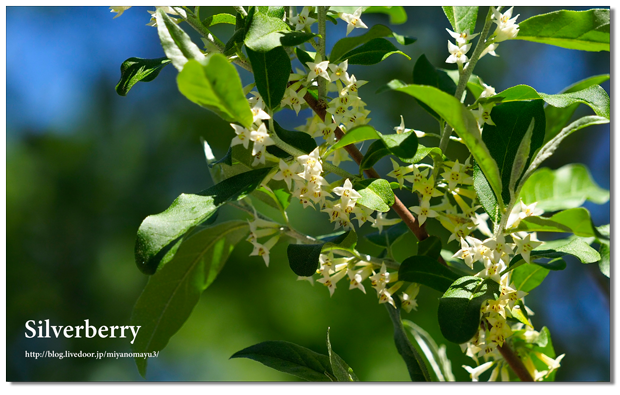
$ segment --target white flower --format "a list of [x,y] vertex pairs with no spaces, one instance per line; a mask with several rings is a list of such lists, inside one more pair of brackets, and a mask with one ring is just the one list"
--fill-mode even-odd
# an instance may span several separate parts
[[477,257],[475,253],[472,249],[467,243],[465,239],[461,239],[461,249],[456,252],[453,256],[453,258],[457,258],[461,259],[465,262],[467,266],[473,269],[473,263],[477,260],[473,258]]
[[398,223],[401,222],[401,218],[394,218],[390,219],[384,218],[385,213],[377,212],[376,217],[373,221],[372,225],[371,226],[379,229],[379,233],[381,233],[383,229],[384,226],[390,226]]
[[497,28],[495,32],[494,41],[496,43],[507,40],[515,38],[518,34],[519,28],[518,24],[515,23],[519,15],[518,15],[511,19],[512,15],[513,7],[512,7],[503,14],[501,14],[495,9],[493,9],[494,16],[492,17],[497,25]]
[[358,81],[354,75],[351,75],[345,82],[344,80],[345,86],[340,92],[341,96],[352,93],[356,94],[359,88],[367,83],[367,81],[361,80]]
[[263,110],[263,108],[256,106],[251,109],[252,110],[253,118],[253,123],[259,125],[263,120],[267,120],[271,118],[269,114]]
[[530,260],[530,252],[542,244],[540,241],[535,241],[531,239],[531,235],[529,234],[524,238],[522,239],[517,236],[513,234],[511,234],[517,248],[515,254],[520,254],[527,263],[531,263]]
[[371,286],[375,288],[378,292],[383,289],[384,289],[387,284],[391,281],[391,273],[387,272],[387,268],[383,262],[379,272],[370,277],[371,282]]
[[257,152],[264,150],[264,147],[275,144],[271,138],[264,124],[262,124],[257,130],[250,133],[250,140],[254,142],[253,148],[252,155],[256,155]]
[[357,205],[353,208],[352,213],[356,216],[355,218],[358,222],[358,226],[361,227],[365,222],[373,220],[371,216],[371,214],[375,211],[373,210],[360,205]]
[[405,292],[400,295],[401,301],[401,306],[408,314],[412,309],[417,311],[417,304],[416,297],[418,294],[420,289],[420,285],[416,283],[412,283]]
[[316,124],[316,131],[313,135],[314,138],[320,136],[331,145],[336,142],[336,137],[334,132],[338,124],[332,123],[321,123]]
[[321,55],[318,52],[315,58],[315,62],[307,62],[308,68],[311,70],[309,71],[307,81],[310,82],[319,76],[329,81],[331,80],[327,71],[329,67],[329,61],[322,61]]
[[341,162],[346,161],[351,161],[351,159],[348,154],[345,148],[344,147],[335,150],[331,153],[327,159],[327,160],[331,162],[336,166],[338,166]]
[[307,27],[310,27],[317,20],[308,16],[310,8],[308,7],[304,7],[301,13],[291,18],[290,22],[295,25],[295,30],[298,31],[303,30]]
[[422,199],[428,201],[433,197],[443,196],[443,194],[435,188],[435,184],[433,175],[429,179],[425,179],[417,183],[414,183],[413,188],[418,191],[422,195]]
[[492,109],[495,105],[495,103],[491,102],[484,105],[478,103],[478,110],[472,110],[473,114],[477,121],[480,127],[482,128],[484,124],[487,124],[495,126],[490,114],[491,114]]
[[347,81],[349,77],[347,73],[348,65],[348,59],[346,59],[346,60],[338,65],[334,64],[329,64],[329,68],[331,72],[331,82],[334,82],[338,80],[342,80],[343,82]]
[[280,168],[279,172],[274,175],[271,179],[278,180],[284,180],[290,191],[291,187],[291,180],[302,180],[297,174],[299,164],[295,162],[288,164],[281,159],[279,161],[279,168]]
[[491,54],[490,55],[495,57],[499,57],[499,56],[495,51],[499,45],[499,43],[493,43],[495,44],[490,44],[484,48],[484,49],[481,54],[480,58],[481,58],[487,54]]
[[365,289],[362,283],[372,272],[372,265],[368,265],[363,268],[356,271],[350,268],[347,271],[348,277],[349,275],[350,285],[349,290],[357,288],[361,290],[362,292],[366,293]]
[[459,163],[457,159],[451,169],[446,171],[442,173],[442,177],[448,182],[448,187],[451,189],[455,189],[458,184],[471,184],[472,182],[471,177],[464,173],[463,168]]
[[[155,6],[156,10],[159,9],[163,9],[166,14],[172,15],[176,15],[180,16],[185,19],[186,17],[186,12],[181,9],[178,13],[173,7],[169,6]],[[147,23],[147,26],[157,26],[156,19],[155,15],[156,11],[147,10],[147,12],[151,14],[151,19],[149,23]],[[180,23],[183,19],[172,18],[171,16],[171,20],[176,23]]]
[[463,368],[467,370],[471,377],[473,382],[477,382],[479,378],[480,375],[486,371],[493,365],[494,361],[489,361],[475,368],[472,368],[468,366],[464,365],[462,365]]
[[505,242],[504,236],[500,234],[496,237],[487,239],[483,243],[484,246],[488,247],[492,255],[492,260],[497,263],[502,257],[503,254],[512,255],[513,253],[512,245]]
[[231,147],[237,145],[241,144],[247,149],[249,145],[250,137],[250,131],[242,126],[234,124],[229,125],[235,130],[236,136],[232,140],[230,145]]
[[338,16],[347,23],[347,31],[346,36],[355,28],[363,28],[367,29],[367,27],[362,21],[360,17],[362,13],[362,7],[359,7],[353,14],[341,13]]
[[559,369],[561,360],[564,358],[565,354],[563,354],[558,357],[554,359],[544,354],[539,352],[535,352],[535,354],[541,361],[547,365],[549,370],[546,375],[547,376],[553,371]]
[[110,6],[110,12],[118,13],[112,18],[114,19],[121,16],[127,9],[131,8],[131,6]]
[[301,177],[307,180],[313,175],[320,175],[322,172],[322,167],[321,160],[319,152],[319,148],[317,146],[310,154],[298,156],[297,160],[301,163],[304,168],[304,172],[299,174]]
[[522,219],[531,216],[537,216],[542,215],[544,211],[542,209],[538,209],[536,208],[537,202],[535,202],[530,205],[529,206],[524,204],[522,200],[521,202],[520,200],[521,212],[520,216]]
[[396,178],[401,188],[403,187],[405,178],[405,174],[407,174],[413,171],[414,167],[412,166],[401,166],[392,158],[389,159],[391,160],[393,167],[393,171],[392,171],[386,175],[390,177]]
[[456,63],[461,65],[467,62],[468,58],[465,54],[470,50],[471,44],[456,45],[448,41],[448,49],[451,55],[446,59],[446,63]]
[[472,39],[478,35],[479,35],[479,33],[473,34],[469,34],[469,29],[460,33],[457,33],[452,31],[448,29],[446,29],[451,36],[456,40],[457,44],[461,45],[466,44]]
[[332,101],[329,106],[326,110],[326,112],[332,115],[335,123],[340,124],[343,118],[350,117],[352,114],[351,110],[349,110],[348,106],[337,102]]
[[485,88],[483,92],[480,94],[479,98],[484,98],[494,96],[496,93],[495,88],[484,83],[482,83],[483,87]]
[[254,249],[250,255],[251,256],[260,256],[264,259],[266,266],[269,266],[269,252],[272,247],[276,244],[279,238],[279,235],[276,235],[263,244],[256,242],[252,242]]
[[306,88],[302,88],[302,89],[298,91],[295,89],[289,87],[286,91],[286,93],[281,103],[288,106],[296,111],[297,115],[301,109],[302,104],[305,103],[304,97],[307,91]]
[[343,206],[348,207],[351,203],[355,204],[355,201],[362,197],[355,189],[353,189],[351,181],[347,178],[344,183],[343,187],[339,187],[333,188],[333,191],[336,195],[341,196],[341,200],[343,204]]
[[330,297],[332,296],[336,288],[336,286],[337,282],[341,280],[347,273],[347,270],[341,270],[332,276],[327,275],[324,273],[322,278],[316,281],[320,283],[321,283],[327,287],[329,287],[328,288],[330,292]]
[[417,214],[417,218],[420,224],[420,226],[423,225],[427,218],[433,218],[438,216],[438,213],[430,208],[430,200],[423,200],[420,204],[420,206],[410,207],[409,210],[416,214]]

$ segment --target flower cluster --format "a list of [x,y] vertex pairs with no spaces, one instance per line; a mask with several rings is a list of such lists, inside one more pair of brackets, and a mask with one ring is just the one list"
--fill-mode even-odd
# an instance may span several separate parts
[[235,130],[236,136],[231,142],[231,147],[237,145],[242,145],[247,149],[251,140],[253,142],[252,153],[254,160],[252,166],[265,163],[266,155],[266,147],[275,144],[269,133],[267,128],[263,121],[270,119],[270,115],[264,111],[265,103],[257,92],[251,92],[255,95],[249,99],[253,115],[253,123],[249,130],[244,127],[236,124],[231,124],[231,127]]

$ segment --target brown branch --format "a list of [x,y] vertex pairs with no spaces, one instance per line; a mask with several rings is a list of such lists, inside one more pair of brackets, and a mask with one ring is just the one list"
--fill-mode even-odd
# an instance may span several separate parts
[[517,354],[509,347],[508,343],[505,342],[502,346],[498,348],[502,356],[522,382],[532,382],[534,381],[530,374],[521,360]]

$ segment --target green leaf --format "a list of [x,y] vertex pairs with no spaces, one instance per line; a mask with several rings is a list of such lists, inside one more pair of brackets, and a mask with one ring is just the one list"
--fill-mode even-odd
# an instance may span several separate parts
[[249,59],[252,65],[257,89],[264,101],[270,109],[274,109],[279,106],[287,87],[288,80],[291,70],[291,63],[287,53],[282,47],[277,47],[267,52],[256,52],[249,48],[246,48]]
[[383,38],[375,38],[364,44],[363,45],[348,52],[342,56],[342,60],[348,59],[348,64],[371,65],[379,63],[394,54],[400,54],[404,56],[409,60],[411,59],[408,55],[398,49],[390,42]]
[[313,63],[314,62],[314,58],[313,57],[309,55],[309,53],[299,48],[295,48],[295,53],[298,59],[304,67],[308,69],[307,63],[309,62]]
[[[389,304],[385,304],[393,324],[394,330],[394,339],[397,350],[403,359],[407,367],[411,380],[415,382],[428,381],[432,381],[423,359],[411,343],[408,338],[403,326],[400,315],[400,307],[395,308]],[[400,306],[400,301],[395,299],[397,306]]]
[[407,258],[403,261],[398,272],[398,280],[407,281],[425,285],[443,293],[447,291],[450,287],[460,276],[448,268],[440,264],[437,260],[425,255],[418,255]]
[[[580,103],[576,103],[563,108],[546,105],[545,110],[547,124],[545,138],[545,143],[547,142],[557,135],[567,123],[570,119]],[[578,82],[564,89],[561,93],[571,93],[583,90],[594,85],[598,85],[610,79],[609,74],[604,74],[591,77]]]
[[455,381],[451,366],[451,361],[446,357],[445,345],[438,347],[436,343],[430,335],[418,325],[408,320],[402,320],[403,326],[409,330],[415,341],[416,350],[420,355],[424,355],[425,363],[428,371],[433,374],[433,381]]
[[[204,290],[212,283],[219,273],[235,245],[247,235],[249,228],[246,221],[230,221],[199,231],[181,244],[173,258],[160,270],[151,277],[135,305],[131,319],[131,325],[136,325],[141,329],[132,346],[132,351],[141,353],[158,351],[164,348],[170,339],[181,327],[188,318]],[[135,360],[141,375],[145,377],[147,361],[145,358],[136,358]]]
[[513,308],[509,310],[511,316],[518,321],[528,326],[533,329],[533,327],[529,321],[528,322],[529,317],[522,301],[520,299],[519,302],[513,306]]
[[395,201],[393,192],[388,181],[384,179],[368,179],[354,183],[354,188],[362,197],[357,200],[357,204],[361,205],[376,211],[385,212],[389,211],[391,206],[393,205]]
[[577,237],[567,239],[546,242],[537,249],[531,252],[531,256],[536,258],[541,257],[560,257],[566,255],[572,255],[578,258],[582,263],[586,264],[598,262],[601,258],[597,251],[581,239]]
[[132,57],[123,62],[121,66],[121,77],[115,88],[117,93],[122,96],[126,96],[130,89],[138,82],[149,82],[155,79],[163,68],[170,63],[169,59],[165,57],[156,59],[145,59],[134,57]]
[[[390,28],[384,25],[374,25],[365,33],[360,36],[342,38],[335,43],[329,56],[329,63],[339,63],[347,59],[347,55],[350,53],[359,46],[368,43],[373,40],[385,37],[396,37],[396,39],[399,43],[404,45],[413,43],[416,39],[410,39],[406,40],[400,36],[394,34]],[[395,46],[392,50],[396,50]],[[352,64],[350,60],[348,64]],[[374,63],[378,63],[380,60]]]
[[[282,128],[278,123],[274,121],[274,129],[278,137],[288,144],[306,153],[312,152],[317,146],[316,141],[308,134],[303,132],[291,131]],[[279,158],[288,158],[292,156],[283,150],[273,145],[267,147],[267,152],[271,153]]]
[[407,14],[403,6],[371,6],[366,8],[362,11],[366,14],[371,13],[381,13],[389,15],[391,24],[404,24],[407,20]]
[[598,116],[585,116],[575,121],[561,130],[558,134],[545,144],[536,155],[532,165],[539,165],[554,153],[564,139],[573,133],[588,126],[609,123],[609,119]]
[[496,300],[500,293],[499,288],[499,284],[490,279],[485,280],[478,277],[466,276],[460,278],[453,283],[445,293],[440,300],[438,314],[439,323],[442,334],[449,341],[460,344],[469,341],[477,332],[480,326],[481,308],[482,303],[489,299]]
[[393,89],[413,96],[423,102],[442,117],[456,132],[470,151],[473,157],[488,181],[491,188],[497,196],[501,196],[502,186],[502,182],[497,162],[493,158],[486,145],[483,141],[475,119],[471,112],[458,100],[454,97],[434,87],[418,85],[407,85],[409,86]]
[[450,22],[454,32],[461,33],[466,31],[472,34],[475,32],[478,10],[479,7],[475,6],[443,6],[444,13]]
[[441,240],[435,236],[430,236],[423,240],[419,241],[418,246],[418,250],[417,254],[427,256],[436,261],[439,257],[441,252],[442,246]]
[[290,28],[282,19],[270,16],[260,12],[254,14],[252,18],[246,33],[244,41],[246,47],[256,52],[268,52],[282,45],[281,41],[282,33],[290,31]]
[[373,25],[366,33],[359,36],[347,37],[338,40],[334,45],[329,56],[330,63],[340,63],[346,59],[345,55],[357,47],[367,43],[374,39],[393,36],[394,34],[390,28],[384,25]]
[[357,238],[355,232],[350,231],[333,238],[326,238],[325,242],[316,244],[289,244],[287,248],[287,256],[289,261],[289,265],[295,274],[306,277],[314,274],[319,266],[319,258],[325,245],[330,250],[337,249],[342,243],[342,249],[347,250],[354,248]]
[[226,13],[217,14],[208,17],[202,20],[202,23],[207,29],[208,27],[220,24],[225,24],[236,25],[236,18],[234,15]]
[[372,243],[378,246],[386,248],[392,245],[404,235],[409,232],[408,226],[404,222],[400,222],[397,224],[389,227],[381,232],[373,232],[364,236]]
[[191,101],[214,112],[227,122],[237,122],[247,128],[253,124],[253,116],[248,102],[245,97],[239,76],[234,66],[230,64],[224,55],[218,54],[212,54],[204,66],[197,61],[191,60],[187,62],[177,77],[177,82],[180,92]]
[[350,130],[335,144],[328,150],[326,154],[340,148],[363,141],[380,138],[380,136],[377,132],[372,126],[367,125],[363,125],[354,128]]
[[356,231],[348,231],[336,237],[327,238],[324,240],[328,241],[323,245],[321,250],[323,254],[332,251],[346,251],[354,254],[358,238]]
[[383,157],[391,154],[397,157],[401,160],[408,163],[412,163],[416,158],[418,144],[418,140],[414,131],[410,131],[405,133],[397,134],[383,135],[378,132],[380,140],[371,144],[360,164],[360,169],[364,170],[370,168],[379,160]]
[[181,194],[166,211],[159,214],[149,216],[142,222],[138,231],[135,249],[136,264],[143,273],[152,274],[158,269],[159,263],[157,258],[164,248],[183,236],[187,231],[203,222],[213,215],[217,209],[228,202],[241,199],[257,188],[272,168],[264,168],[243,173],[227,179],[197,194]]
[[501,212],[498,201],[492,188],[477,163],[475,163],[473,167],[473,184],[479,201],[486,212],[494,223],[498,223],[501,219]]
[[203,62],[205,57],[196,44],[194,44],[189,36],[160,8],[156,11],[155,15],[157,24],[157,28],[160,41],[166,55],[176,69],[181,71],[188,60],[194,59],[199,62]]
[[587,209],[583,208],[574,208],[559,212],[549,218],[536,216],[527,217],[521,220],[518,227],[509,230],[513,232],[525,231],[529,232],[549,232],[572,233],[578,236],[587,237],[595,236],[598,234],[595,229]]
[[230,357],[233,358],[248,358],[256,361],[278,371],[290,374],[307,381],[331,381],[328,375],[333,376],[332,370],[329,357],[325,355],[317,353],[309,349],[296,344],[284,341],[267,341],[249,347],[237,352]]
[[[490,153],[498,165],[503,187],[501,197],[507,206],[511,200],[510,180],[516,156],[522,142],[534,118],[534,126],[530,143],[529,158],[533,155],[543,143],[545,131],[545,122],[543,104],[541,100],[525,101],[503,103],[494,107],[491,113],[491,117],[495,125],[484,124],[482,139],[488,148]],[[530,163],[528,159],[526,166]]]
[[535,16],[519,23],[519,32],[516,39],[548,44],[570,49],[590,51],[610,51],[610,14],[609,9],[592,9],[585,11],[576,11],[562,10]]
[[532,264],[526,264],[518,267],[511,273],[511,280],[515,285],[516,289],[526,292],[529,292],[541,284],[548,274],[549,270],[538,265]]
[[416,154],[411,161],[406,163],[417,163],[429,155],[433,159],[434,163],[443,162],[444,157],[441,151],[438,147],[426,147],[418,143],[418,147],[416,153]]
[[609,201],[609,191],[602,189],[593,181],[587,168],[581,164],[570,164],[555,170],[544,168],[540,169],[533,173],[530,177],[524,184],[521,191],[520,196],[524,203],[528,205],[537,202],[536,208],[549,212],[579,207],[587,200],[599,204],[603,204]]
[[284,17],[285,13],[285,8],[281,6],[258,6],[257,9],[258,12],[265,14],[271,17],[278,18],[281,20]]
[[359,381],[359,380],[353,371],[345,361],[337,354],[332,350],[329,334],[329,329],[328,327],[327,336],[327,344],[329,359],[333,373],[333,374],[339,382],[355,382]]
[[586,104],[594,111],[596,115],[610,119],[610,100],[605,90],[600,85],[592,85],[581,90],[552,95],[538,92],[530,86],[524,85],[518,85],[507,89],[487,99],[480,100],[481,103],[488,102],[501,102],[505,103],[519,101],[525,101],[542,99],[551,106],[558,108],[566,108],[579,103]]
[[[413,73],[413,83],[419,85],[426,85],[435,87],[453,96],[456,91],[456,84],[446,71],[434,67],[428,60],[425,55],[421,55],[414,66]],[[416,99],[420,105],[434,117],[440,119],[439,115],[422,102]],[[450,9],[455,7],[446,7]]]
[[323,244],[289,244],[287,248],[287,254],[289,262],[289,265],[295,274],[306,277],[314,274],[318,268],[321,251]]
[[601,257],[599,264],[600,271],[607,277],[610,278],[610,249],[609,244],[601,243],[599,249],[599,253]]
[[384,144],[393,155],[405,162],[409,162],[414,159],[417,152],[418,140],[414,131],[410,131],[399,134],[395,134],[381,135],[381,139]]
[[289,32],[281,33],[280,42],[282,46],[288,47],[292,47],[303,44],[303,43],[308,41],[316,36],[315,34],[306,32],[299,32]]
[[392,153],[389,150],[385,145],[382,140],[379,140],[374,142],[370,145],[363,158],[359,166],[361,170],[365,170],[371,168],[382,158]]

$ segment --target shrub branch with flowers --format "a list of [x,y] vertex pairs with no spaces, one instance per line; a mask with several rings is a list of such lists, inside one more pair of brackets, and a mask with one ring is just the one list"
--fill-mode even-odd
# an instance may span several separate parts
[[[370,285],[394,322],[394,341],[413,381],[454,381],[448,356],[422,328],[400,315],[420,308],[415,297],[427,287],[442,292],[437,317],[443,336],[472,358],[472,366],[464,366],[473,381],[490,369],[490,381],[552,381],[564,355],[556,355],[548,328],[534,328],[524,298],[551,272],[567,267],[562,257],[571,254],[585,264],[597,263],[609,278],[609,225],[596,228],[583,204],[586,200],[601,204],[609,200],[609,193],[594,184],[586,167],[573,163],[556,170],[538,168],[569,134],[591,125],[610,122],[609,97],[600,85],[609,75],[595,76],[576,83],[558,94],[545,94],[521,84],[498,93],[472,71],[479,60],[518,39],[587,51],[609,51],[609,10],[561,11],[537,15],[518,24],[512,8],[488,7],[481,32],[475,32],[479,7],[443,7],[453,29],[446,32],[448,55],[445,62],[457,66],[456,71],[437,68],[422,54],[414,64],[412,84],[394,79],[380,90],[385,96],[409,95],[439,121],[437,133],[406,128],[403,117],[392,133],[381,133],[371,126],[370,111],[363,100],[365,82],[349,72],[349,64],[370,65],[389,60],[392,55],[408,57],[389,38],[401,46],[415,43],[415,39],[399,35],[384,25],[367,26],[362,20],[363,13],[387,13],[394,24],[407,21],[403,7],[234,7],[235,13],[212,14],[208,7],[169,7],[150,11],[166,57],[158,59],[131,58],[123,63],[117,92],[125,96],[136,82],[153,80],[167,63],[178,69],[177,86],[185,97],[228,121],[234,134],[227,155],[217,160],[205,140],[204,149],[215,186],[198,193],[180,195],[165,212],[147,217],[139,227],[135,253],[138,269],[151,276],[133,311],[132,324],[143,327],[133,346],[135,352],[161,351],[190,315],[202,292],[213,282],[236,244],[246,242],[254,245],[250,256],[259,256],[268,267],[271,249],[279,242],[286,242],[290,267],[300,280],[321,283],[332,295],[338,287],[365,292]],[[326,356],[286,341],[263,342],[233,354],[250,359],[310,381],[358,381],[353,371],[332,349],[328,333]],[[317,214],[316,218],[334,223],[334,234],[319,236],[304,235],[291,226],[286,210],[292,198]],[[409,230],[418,238],[417,253],[399,262],[394,258],[390,246]],[[279,111],[298,111],[310,107],[314,114],[294,131],[283,129],[275,119]],[[431,219],[438,221],[461,247],[454,254],[443,248],[440,238],[428,234],[424,225]],[[326,24],[345,21],[347,37],[354,29],[365,29],[363,34],[338,40],[330,50],[326,46]],[[371,256],[357,249],[358,229],[367,223],[378,230],[364,237],[385,249],[380,256]],[[250,215],[247,221],[214,222],[218,208],[230,204]],[[470,154],[463,162],[445,155],[449,143],[465,145]],[[234,34],[225,42],[211,33],[210,27],[219,24],[234,25]],[[394,169],[382,178],[372,166],[388,155]],[[393,192],[407,190],[417,198],[417,204],[407,208]],[[235,65],[253,72],[255,82],[243,88]],[[538,241],[537,232],[570,233],[567,238],[546,242]],[[587,105],[595,113],[568,123],[578,105]],[[192,28],[202,35],[204,50],[194,43],[181,26]],[[339,167],[342,161],[356,161],[360,173],[352,174]],[[135,360],[142,375],[146,374],[146,358]],[[373,140],[363,154],[355,144]],[[118,16],[130,7],[110,7]],[[301,62],[301,68],[291,69],[293,60]],[[386,218],[391,209],[399,218]]]

